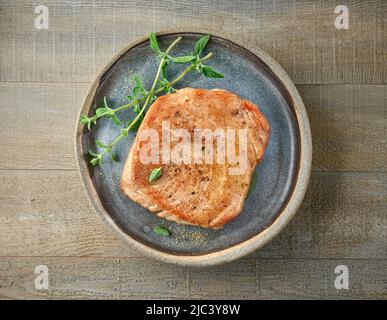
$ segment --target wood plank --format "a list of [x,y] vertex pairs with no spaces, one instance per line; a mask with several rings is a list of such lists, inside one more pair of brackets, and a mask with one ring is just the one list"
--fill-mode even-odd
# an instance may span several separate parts
[[255,299],[258,295],[258,282],[256,265],[256,261],[253,259],[242,259],[225,265],[206,268],[201,268],[199,273],[191,269],[189,272],[189,297],[195,299]]
[[[143,298],[154,299],[183,298],[187,296],[187,272],[183,269],[162,264],[142,258],[138,259],[123,259],[107,258],[103,259],[93,258],[52,258],[41,257],[37,258],[0,258],[0,299],[34,299],[38,298],[61,299],[123,299],[130,298],[145,299]],[[34,280],[38,276],[34,272],[36,265],[47,265],[49,274],[49,290],[35,290]]]
[[[0,258],[0,299],[86,299],[90,298],[101,299],[113,299],[118,297],[118,290],[119,286],[118,277],[119,264],[117,259],[96,259],[52,258],[43,257],[39,258]],[[44,265],[48,267],[49,277],[49,290],[36,290],[34,281],[37,276],[34,272],[37,265]]]
[[[258,261],[258,270],[260,282],[260,293],[262,298],[269,299],[387,299],[387,277],[386,273],[387,265],[387,260],[306,260],[300,259],[290,260],[270,260]],[[349,281],[349,289],[337,290],[334,284],[338,274],[335,274],[335,267],[339,265],[344,265],[348,267]]]
[[[83,191],[78,173],[74,171],[2,170],[0,176],[0,232],[2,240],[0,244],[0,256],[37,256],[140,257],[141,255],[116,237],[114,233],[105,225],[89,206]],[[261,258],[321,258],[376,259],[387,258],[387,217],[385,213],[387,209],[387,173],[330,173],[313,173],[304,203],[295,217],[280,235],[264,248],[252,255]]]
[[387,86],[365,86],[330,85],[326,86],[297,86],[307,109],[312,133],[313,147],[313,170],[324,171],[386,171],[387,165]]
[[139,256],[135,251],[119,241],[113,232],[102,223],[90,206],[82,188],[78,173],[74,171],[1,171],[0,211],[1,215],[1,251],[0,256]]
[[[112,299],[116,298],[159,299],[177,298],[236,299],[276,299],[283,298],[287,299],[324,298],[332,299],[349,298],[362,298],[387,299],[386,260],[333,260],[319,259],[315,260],[301,259],[286,260],[278,259],[266,259],[262,260],[244,259],[219,267],[206,268],[200,271],[171,266],[143,258],[102,258],[47,258],[41,257],[18,258],[0,258],[0,299],[34,299],[38,298],[59,299]],[[338,290],[333,286],[336,276],[334,272],[336,265],[346,265],[349,270],[349,290]],[[34,271],[36,266],[42,264],[47,265],[49,273],[49,290],[36,290],[34,284],[36,275]]]
[[[305,103],[310,120],[313,138],[313,171],[384,171],[387,167],[387,107],[387,85],[300,85],[298,88]],[[89,84],[28,84],[0,83],[0,108],[4,121],[0,129],[0,142],[2,149],[0,156],[0,169],[76,169],[75,155],[73,150],[73,136],[78,111]]]
[[374,0],[365,2],[354,0],[347,1],[350,17],[350,28],[346,30],[335,30],[334,21],[337,16],[334,12],[336,5],[341,4],[334,0],[324,1],[228,1],[184,1],[168,0],[160,2],[152,2],[141,0],[130,2],[125,0],[117,1],[52,1],[47,4],[50,14],[49,30],[36,30],[33,25],[34,17],[34,3],[28,0],[15,2],[10,0],[2,1],[1,10],[0,31],[2,35],[0,42],[0,81],[17,82],[91,82],[98,71],[115,53],[128,44],[154,30],[195,30],[218,34],[254,48],[259,47],[266,51],[277,60],[297,84],[330,84],[335,83],[386,84],[387,76],[387,52],[385,19],[387,11],[387,6],[384,0]]
[[88,84],[7,84],[1,83],[0,88],[0,108],[4,121],[0,128],[0,142],[4,148],[0,155],[1,169],[23,169],[27,168],[34,169],[76,169],[75,156],[73,142],[76,120],[83,98],[87,92]]
[[387,217],[386,213],[387,207],[387,176],[383,173],[326,173],[320,172],[312,174],[306,195],[299,211],[286,228],[270,243],[264,248],[256,253],[257,257],[308,258],[347,258],[351,259],[362,258],[387,258]]
[[141,257],[132,259],[124,258],[120,258],[119,289],[119,299],[178,299],[176,298],[184,299],[189,297],[188,292],[189,285],[188,280],[188,269],[180,266],[173,266]]

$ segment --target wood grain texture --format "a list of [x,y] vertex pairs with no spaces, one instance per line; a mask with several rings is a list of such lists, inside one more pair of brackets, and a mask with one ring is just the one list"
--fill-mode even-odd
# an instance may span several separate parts
[[[342,1],[257,1],[249,0],[227,1],[131,1],[123,0],[65,1],[53,0],[45,3],[50,11],[49,30],[36,30],[33,25],[35,0],[2,0],[0,7],[0,146],[0,299],[40,298],[49,299],[89,299],[236,298],[240,299],[309,298],[374,298],[387,299],[387,139],[387,2],[382,0],[361,1],[351,0],[344,3],[349,7],[350,30],[336,30],[334,8]],[[208,32],[220,35],[252,48],[262,48],[281,64],[297,85],[309,115],[313,137],[313,172],[305,200],[296,216],[278,237],[261,250],[243,259],[224,266],[198,270],[166,265],[145,258],[121,241],[99,219],[90,207],[82,189],[74,158],[73,135],[77,114],[87,89],[97,73],[121,48],[152,31],[171,29]],[[34,267],[41,264],[48,265],[50,274],[50,286],[48,291],[34,289]],[[341,263],[349,267],[350,289],[338,291],[334,287],[334,268]]]
[[313,170],[322,171],[386,171],[387,165],[387,86],[363,85],[330,85],[326,86],[297,86],[307,109],[310,122],[313,140]]
[[[331,299],[386,299],[387,295],[387,280],[386,276],[387,260],[347,260],[343,259],[335,260],[288,260],[274,260],[259,261],[260,294],[262,298],[273,299],[279,298],[288,299],[314,299],[318,298]],[[348,290],[337,290],[333,284],[337,276],[334,272],[336,266],[343,265],[348,266],[349,280],[350,285]]]
[[[35,258],[5,258],[0,260],[0,298],[26,298],[95,299],[157,299],[188,298],[188,273],[186,269],[176,267],[172,268],[168,265],[159,263],[143,258],[127,258],[123,259],[111,258],[56,258],[39,257]],[[36,265],[46,265],[49,269],[49,290],[35,290],[34,280],[37,275],[34,272]]]
[[[0,232],[2,240],[0,244],[0,256],[81,256],[104,257],[140,257],[141,255],[116,238],[114,233],[106,227],[90,207],[83,192],[78,174],[74,171],[2,170],[0,174],[1,181],[0,188]],[[387,209],[387,173],[324,173],[312,173],[308,191],[301,208],[295,217],[280,235],[267,246],[253,255],[262,258],[341,258],[387,259],[387,217],[385,213]]]
[[75,171],[71,171],[7,170],[0,171],[2,184],[0,208],[2,222],[1,241],[2,252],[0,256],[118,256],[137,256],[132,249],[126,248],[104,224],[102,224],[95,212],[90,207],[81,185],[79,174]]
[[0,140],[4,148],[0,156],[1,168],[6,169],[16,168],[21,169],[76,169],[73,139],[76,119],[84,96],[87,92],[88,84],[22,84],[0,83],[0,99],[4,99],[0,103],[1,119],[6,119],[0,128]]
[[385,173],[331,173],[319,172],[312,175],[304,201],[298,213],[285,229],[270,243],[262,250],[256,253],[258,257],[307,258],[344,258],[385,259],[387,255],[387,204],[386,200],[387,192],[386,188],[387,182]]
[[[309,116],[313,139],[313,171],[384,171],[387,167],[387,94],[387,85],[299,85],[298,88],[305,104]],[[3,118],[8,120],[0,127],[0,142],[2,149],[0,156],[0,169],[76,169],[76,165],[73,144],[73,133],[75,129],[77,114],[83,99],[87,92],[88,84],[38,84],[0,83],[0,108]]]
[[[74,257],[60,258],[32,257],[28,258],[4,258],[0,260],[0,299],[110,299],[168,299],[172,298],[213,299],[266,299],[281,298],[285,299],[322,298],[336,299],[351,298],[385,298],[387,293],[387,284],[385,274],[387,260],[335,260],[319,259],[315,260],[301,259],[286,260],[270,259],[259,260],[251,259],[242,259],[226,266],[207,268],[200,271],[161,264],[145,258],[78,258]],[[334,286],[335,274],[335,266],[344,264],[348,267],[351,284],[348,290],[336,290]],[[44,264],[49,268],[49,290],[36,290],[34,284],[35,276],[35,266]]]
[[331,83],[386,84],[387,76],[387,61],[386,22],[387,4],[384,0],[361,1],[354,0],[346,2],[350,15],[350,28],[346,30],[337,30],[333,24],[337,15],[333,11],[340,1],[227,1],[170,1],[101,1],[52,1],[46,4],[50,11],[49,29],[41,31],[34,28],[33,21],[36,16],[33,11],[34,6],[32,1],[16,1],[6,0],[1,3],[1,45],[0,80],[11,82],[91,82],[98,71],[114,54],[129,43],[153,30],[200,30],[225,36],[242,44],[261,48],[277,60],[285,69],[297,84],[326,84]]

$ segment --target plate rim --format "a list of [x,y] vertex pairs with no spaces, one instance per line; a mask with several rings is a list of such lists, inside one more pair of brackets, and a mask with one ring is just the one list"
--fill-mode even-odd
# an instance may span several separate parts
[[309,121],[305,106],[298,91],[290,77],[278,63],[260,48],[253,48],[247,44],[240,44],[214,32],[169,30],[157,32],[157,36],[174,35],[209,35],[230,43],[249,51],[264,63],[268,68],[280,81],[288,93],[293,103],[293,111],[297,124],[299,136],[299,167],[293,182],[294,186],[287,202],[279,213],[276,219],[265,229],[249,239],[225,249],[198,255],[182,255],[163,252],[138,241],[122,230],[113,220],[104,208],[92,181],[87,164],[84,158],[83,139],[84,126],[80,122],[80,115],[89,110],[101,80],[107,71],[127,52],[138,45],[149,40],[148,35],[130,43],[113,56],[97,75],[95,79],[90,86],[77,116],[74,141],[76,160],[83,188],[92,207],[107,225],[111,227],[125,242],[148,257],[164,262],[187,266],[203,267],[222,264],[236,260],[253,252],[265,245],[279,234],[296,213],[305,195],[310,175],[312,162],[312,139]]

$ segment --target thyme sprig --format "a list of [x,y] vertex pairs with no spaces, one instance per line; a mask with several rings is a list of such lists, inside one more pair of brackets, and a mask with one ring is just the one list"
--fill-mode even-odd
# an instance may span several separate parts
[[[105,155],[109,154],[114,161],[119,161],[113,152],[113,148],[122,138],[128,136],[130,130],[137,130],[143,118],[147,108],[157,97],[161,93],[170,93],[175,91],[174,85],[180,81],[190,72],[194,70],[210,78],[223,78],[222,74],[211,67],[203,64],[207,60],[214,56],[211,52],[203,57],[200,56],[209,39],[208,35],[199,39],[196,43],[192,54],[186,56],[174,57],[170,55],[171,51],[182,38],[178,36],[163,53],[160,48],[157,41],[156,35],[153,31],[149,36],[151,49],[159,56],[160,62],[152,85],[149,91],[144,88],[140,78],[135,74],[133,78],[134,85],[131,93],[128,97],[129,102],[115,109],[111,108],[106,97],[103,98],[103,106],[96,109],[95,113],[92,117],[82,114],[79,121],[90,130],[92,125],[97,123],[97,120],[103,117],[111,119],[117,126],[120,126],[120,134],[111,142],[107,144],[96,139],[96,145],[103,149],[102,153],[97,153],[92,150],[88,150],[91,157],[90,162],[93,166],[101,164]],[[167,67],[170,62],[181,64],[190,63],[176,78],[170,81],[167,78]],[[124,127],[122,127],[122,122],[116,114],[130,107],[136,114],[135,118],[128,121]]]

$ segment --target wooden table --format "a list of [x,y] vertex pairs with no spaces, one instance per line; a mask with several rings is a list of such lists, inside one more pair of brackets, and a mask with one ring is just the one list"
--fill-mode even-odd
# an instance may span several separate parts
[[[349,11],[349,30],[337,30],[334,26],[336,1],[142,1],[44,1],[49,10],[49,30],[37,30],[34,26],[34,9],[40,2],[2,0],[0,6],[0,147],[0,298],[248,298],[387,298],[387,8],[384,0],[364,1],[346,1]],[[89,85],[103,65],[121,48],[151,31],[167,30],[175,28],[220,34],[239,43],[262,48],[280,63],[293,79],[305,103],[310,119],[314,143],[313,171],[305,201],[295,218],[273,242],[252,255],[228,265],[200,270],[166,265],[145,258],[123,243],[103,224],[89,205],[82,188],[74,157],[73,136],[77,113]],[[34,285],[36,265],[46,265],[49,269],[49,290],[36,290]],[[337,290],[334,285],[336,265],[346,265],[349,270],[349,290]]]

